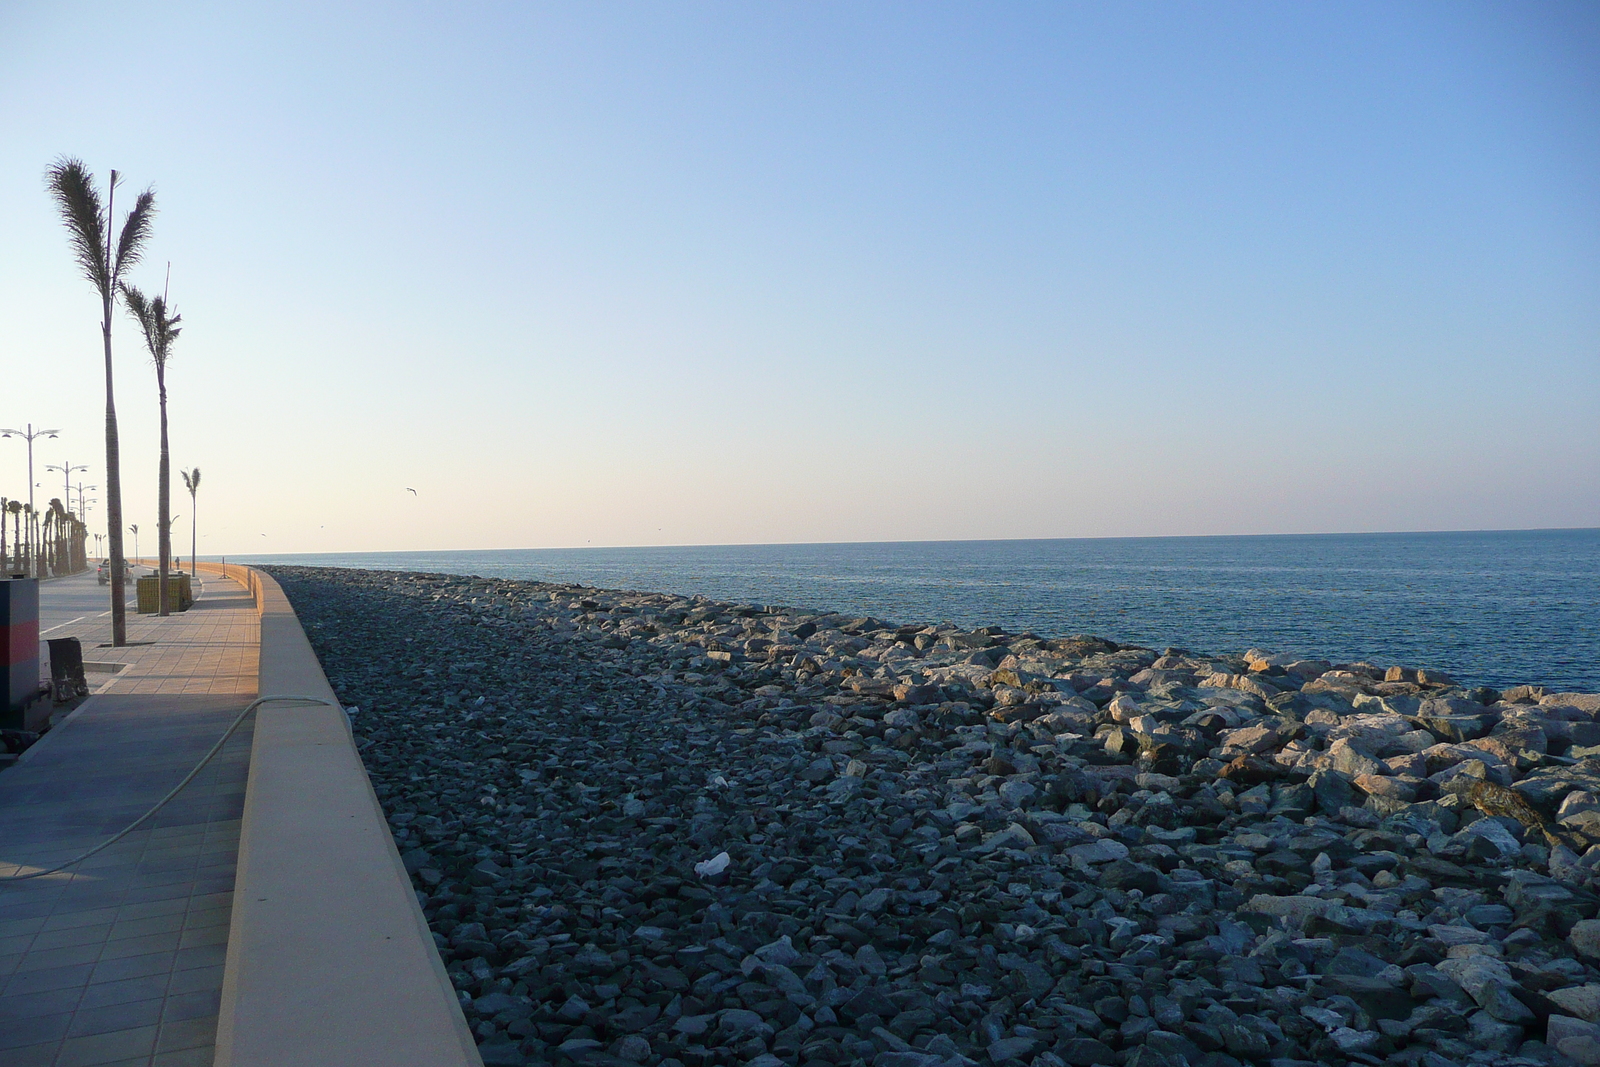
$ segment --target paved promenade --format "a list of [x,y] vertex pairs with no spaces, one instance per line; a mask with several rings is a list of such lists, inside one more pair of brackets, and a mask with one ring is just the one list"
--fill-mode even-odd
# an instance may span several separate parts
[[120,842],[69,871],[28,881],[6,881],[7,874],[47,868],[92,847],[127,826],[180,781],[256,694],[259,629],[252,598],[234,582],[211,577],[191,611],[164,619],[129,614],[128,647],[109,649],[109,617],[78,613],[93,575],[43,584],[41,612],[53,637],[77,636],[87,663],[124,665],[119,673],[90,673],[99,691],[0,778],[0,1067],[90,1067],[94,1065],[211,1065],[251,740],[247,722],[204,771],[154,818]]

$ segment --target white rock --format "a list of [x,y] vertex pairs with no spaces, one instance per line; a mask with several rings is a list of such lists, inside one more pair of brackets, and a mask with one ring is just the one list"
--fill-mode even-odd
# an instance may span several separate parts
[[1600,959],[1600,920],[1590,919],[1575,923],[1566,939],[1580,955],[1593,959]]
[[696,874],[702,878],[716,877],[726,871],[731,863],[731,857],[728,852],[724,851],[709,859],[695,864],[694,870]]
[[1592,792],[1580,790],[1574,790],[1566,795],[1557,812],[1557,821],[1566,822],[1568,818],[1581,812],[1600,812],[1600,798]]
[[1548,999],[1572,1015],[1589,1022],[1600,1022],[1600,984],[1592,984],[1570,987],[1554,991],[1547,994]]
[[1336,1047],[1346,1054],[1364,1053],[1376,1046],[1380,1038],[1380,1033],[1373,1031],[1364,1031],[1342,1026],[1330,1031],[1329,1037]]
[[1496,819],[1485,817],[1477,820],[1455,835],[1458,840],[1470,842],[1473,837],[1480,837],[1488,841],[1502,857],[1518,855],[1521,850],[1521,845],[1507,828]]

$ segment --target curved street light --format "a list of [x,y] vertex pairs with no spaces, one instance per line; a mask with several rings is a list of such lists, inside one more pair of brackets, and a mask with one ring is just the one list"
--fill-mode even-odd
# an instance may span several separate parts
[[[27,441],[28,466],[29,506],[31,512],[34,504],[33,441],[37,438],[57,438],[60,433],[59,429],[43,429],[35,430],[32,424],[28,423],[25,430],[9,429],[0,429],[0,438],[19,437]],[[28,556],[28,572],[37,576],[34,540],[30,529],[30,542]]]

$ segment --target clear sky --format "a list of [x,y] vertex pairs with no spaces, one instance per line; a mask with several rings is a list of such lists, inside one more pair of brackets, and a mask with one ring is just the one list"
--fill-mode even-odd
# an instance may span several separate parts
[[[124,197],[153,182],[161,211],[139,283],[157,289],[171,260],[171,297],[186,323],[169,371],[174,465],[201,467],[202,553],[1600,526],[1600,8],[1591,3],[667,3],[97,4],[19,1],[0,5],[0,424],[62,427],[38,462],[103,462],[98,301],[72,265],[42,174],[61,153],[127,174]],[[118,315],[116,343],[127,521],[155,528],[156,386],[131,321]],[[0,440],[0,493],[24,488],[22,446]]]

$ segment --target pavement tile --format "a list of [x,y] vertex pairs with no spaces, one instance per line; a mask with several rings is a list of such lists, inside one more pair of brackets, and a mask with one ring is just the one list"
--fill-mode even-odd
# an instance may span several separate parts
[[39,916],[31,918],[12,920],[0,923],[0,937],[5,937],[37,933],[43,929],[46,916]]
[[56,1040],[44,1043],[15,1048],[10,1048],[0,1051],[0,1067],[51,1067],[61,1042]]
[[50,916],[43,927],[44,930],[55,930],[94,925],[103,923],[108,924],[118,918],[119,910],[115,908],[96,909],[72,911]]
[[158,1053],[151,1062],[151,1067],[212,1067],[215,1056],[215,1046],[207,1044],[188,1049]]
[[50,915],[53,909],[53,899],[49,900],[34,899],[0,906],[0,923]]
[[124,957],[104,961],[95,965],[93,980],[97,983],[139,977],[172,971],[176,953],[169,951],[163,951],[148,954]]
[[233,896],[231,889],[227,891],[202,894],[197,894],[190,900],[190,910],[200,910],[219,907],[231,907]]
[[118,922],[175,914],[181,914],[189,909],[190,901],[180,897],[172,897],[159,900],[126,904],[117,911]]
[[169,997],[185,993],[208,989],[221,989],[223,980],[224,965],[214,965],[174,971],[171,975],[168,991]]
[[180,930],[186,925],[186,916],[177,910],[166,914],[130,919],[122,918],[111,929],[108,939],[113,941]]
[[40,932],[35,938],[33,945],[34,951],[102,943],[108,938],[111,928],[110,924],[94,924]]
[[53,969],[86,963],[92,964],[100,957],[101,945],[97,943],[31,951],[24,956],[15,973],[20,975],[28,972]]
[[69,1038],[62,1044],[54,1067],[99,1067],[122,1060],[151,1056],[158,1030],[155,1025],[132,1028],[86,1036]]
[[53,1040],[58,1041],[65,1037],[73,1017],[70,1011],[57,1014],[7,1020],[5,1026],[0,1028],[0,1049],[32,1045]]
[[231,921],[231,907],[222,907],[199,910],[192,910],[183,918],[183,929],[187,931],[217,926],[227,927]]
[[215,1044],[218,1019],[216,1014],[193,1018],[164,1022],[161,1026],[156,1051],[165,1052]]
[[172,930],[139,936],[107,941],[103,946],[100,957],[102,961],[142,955],[154,952],[163,952],[177,949],[182,935],[178,930]]
[[22,993],[0,999],[0,1031],[6,1029],[9,1024],[14,1021],[65,1013],[70,1015],[78,1006],[83,991],[76,987],[33,993]]
[[209,988],[188,993],[168,993],[162,1018],[163,1022],[172,1022],[218,1015],[220,1007],[221,992],[220,988]]
[[177,963],[173,970],[182,970],[225,963],[226,944],[214,944],[180,949],[177,954]]
[[221,945],[225,947],[229,932],[229,927],[225,925],[215,925],[209,927],[187,930],[181,934],[180,948],[187,949],[205,946]]
[[172,901],[185,901],[191,894],[192,886],[186,882],[130,887],[126,890],[125,901],[132,904]]
[[0,937],[0,956],[16,954],[27,952],[33,944],[35,938],[35,934],[20,934]]
[[29,993],[55,989],[81,987],[87,983],[95,966],[92,962],[70,966],[12,974],[7,980],[4,991],[0,996],[8,996],[14,993]]
[[79,1008],[89,1008],[161,997],[167,992],[170,980],[166,972],[142,977],[92,983],[83,989]]
[[157,1024],[161,1020],[164,1001],[158,997],[149,999],[88,1008],[79,1008],[74,1016],[68,1037],[84,1036]]

